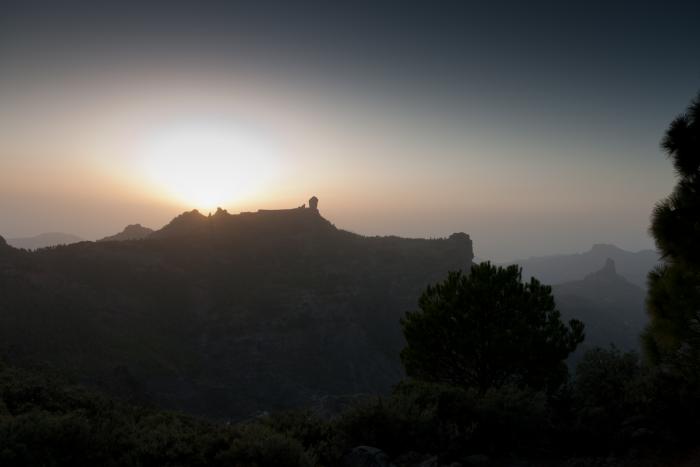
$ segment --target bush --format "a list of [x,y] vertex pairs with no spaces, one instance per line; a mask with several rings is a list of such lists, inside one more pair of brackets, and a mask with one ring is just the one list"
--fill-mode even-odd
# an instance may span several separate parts
[[408,381],[398,385],[389,397],[370,400],[358,405],[343,413],[337,422],[336,428],[345,439],[345,448],[360,445],[375,446],[394,456],[409,452],[438,455],[440,462],[458,461],[469,455],[481,454],[500,455],[505,452],[538,453],[543,450],[550,426],[545,393],[509,386],[491,390],[482,395],[475,390],[467,390],[447,385],[412,381]]
[[337,463],[342,456],[345,447],[333,423],[316,416],[309,410],[296,410],[279,413],[261,418],[257,423],[261,424],[278,433],[283,433],[299,442],[311,457],[321,465],[332,465]]
[[242,467],[267,466],[292,467],[302,467],[315,465],[313,457],[309,455],[299,441],[286,434],[280,433],[262,424],[256,423],[244,426],[238,430],[237,436],[228,448],[218,453],[215,458],[217,465],[234,465]]
[[[139,407],[112,400],[63,381],[34,372],[28,372],[0,366],[0,466],[40,465],[47,466],[99,465],[104,466],[255,466],[259,465],[300,466],[314,465],[314,458],[295,437],[304,433],[291,430],[292,426],[280,426],[279,430],[261,423],[232,426],[211,423],[188,416],[155,409]],[[310,445],[314,442],[311,430],[307,435]]]

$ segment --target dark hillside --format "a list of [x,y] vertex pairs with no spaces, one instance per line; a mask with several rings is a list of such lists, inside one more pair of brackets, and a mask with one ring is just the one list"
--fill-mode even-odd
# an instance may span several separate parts
[[431,240],[361,236],[337,229],[313,208],[233,214],[221,210],[209,217],[195,211],[183,214],[146,239],[115,242],[88,242],[25,253],[0,245],[0,293],[0,339],[12,360],[46,362],[69,371],[79,380],[108,389],[117,394],[220,418],[245,417],[260,411],[303,405],[326,395],[385,391],[402,377],[398,354],[403,345],[398,320],[414,303],[424,286],[441,278],[447,270],[469,268],[473,256],[469,236],[457,233],[448,239]]

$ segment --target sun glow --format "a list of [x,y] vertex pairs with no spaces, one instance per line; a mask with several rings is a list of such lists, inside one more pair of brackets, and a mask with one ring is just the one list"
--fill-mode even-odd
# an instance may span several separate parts
[[145,144],[141,162],[146,175],[157,190],[165,193],[176,201],[207,212],[251,196],[263,189],[277,170],[276,154],[271,141],[254,131],[232,124],[186,124],[172,127],[155,133]]

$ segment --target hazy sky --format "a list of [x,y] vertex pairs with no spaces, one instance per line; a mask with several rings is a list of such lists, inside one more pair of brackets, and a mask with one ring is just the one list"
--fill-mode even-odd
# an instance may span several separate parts
[[219,204],[233,212],[300,205],[313,194],[319,196],[321,213],[339,227],[360,233],[436,237],[463,230],[473,237],[477,256],[499,260],[550,253],[583,251],[596,242],[608,242],[633,250],[652,246],[647,230],[652,205],[673,188],[673,172],[658,147],[665,128],[700,89],[700,2],[384,2],[84,1],[21,1],[0,5],[0,236],[13,237],[59,230],[97,239],[136,221],[156,229],[187,208],[209,209]]

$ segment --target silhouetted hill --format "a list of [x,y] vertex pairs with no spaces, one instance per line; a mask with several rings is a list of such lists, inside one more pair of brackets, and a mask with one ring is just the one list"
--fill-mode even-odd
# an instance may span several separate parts
[[406,310],[414,308],[419,295],[426,285],[443,278],[447,270],[469,268],[473,254],[471,241],[465,233],[435,240],[359,236],[336,228],[312,208],[233,214],[220,210],[208,217],[194,211],[182,214],[141,242],[89,242],[26,253],[8,263],[0,263],[0,341],[11,361],[41,361],[68,370],[81,381],[164,406],[222,418],[249,416],[257,411],[307,405],[325,395],[384,392],[400,379],[402,372],[398,356],[403,343],[398,322]]
[[260,235],[277,237],[276,233],[282,233],[287,232],[296,237],[321,234],[346,236],[347,232],[339,231],[328,221],[321,216],[318,210],[301,207],[302,208],[275,210],[260,210],[256,212],[246,212],[236,215],[232,215],[220,208],[212,215],[206,216],[195,210],[181,214],[164,227],[151,235],[154,239],[192,237],[202,236],[209,239],[231,238],[231,236],[251,236]]
[[602,269],[588,275],[582,280],[563,283],[553,286],[556,303],[566,319],[577,318],[585,323],[586,340],[579,350],[579,354],[587,348],[598,346],[607,347],[612,343],[621,348],[629,350],[639,350],[639,336],[647,321],[647,317],[644,306],[646,292],[617,273],[616,263],[608,257]]
[[544,283],[555,284],[578,280],[595,271],[608,257],[614,261],[620,274],[634,284],[644,289],[646,288],[646,279],[648,272],[656,266],[660,260],[658,253],[652,250],[642,250],[638,252],[629,252],[610,244],[596,244],[588,251],[583,253],[567,255],[555,255],[531,258],[513,261],[509,264],[519,264],[523,269],[523,278],[529,279],[534,276]]
[[[164,227],[152,234],[153,238],[164,238],[174,236],[203,235],[207,234],[208,218],[195,209],[191,211],[183,213],[176,217]],[[217,217],[222,210],[219,207],[217,211]]]
[[105,237],[97,241],[120,241],[139,240],[144,239],[151,235],[154,231],[152,229],[145,227],[140,224],[133,224],[126,226],[124,230],[117,234],[110,236]]
[[48,233],[44,233],[33,237],[7,239],[7,243],[16,248],[21,248],[31,250],[53,246],[71,244],[83,241],[83,239],[75,235],[56,232],[52,232]]

